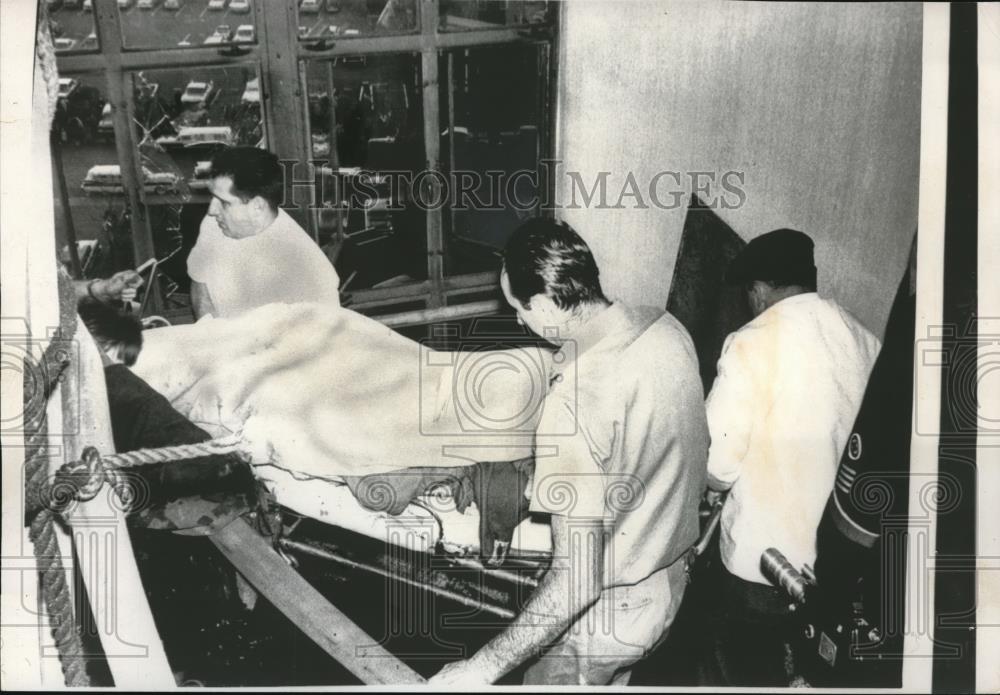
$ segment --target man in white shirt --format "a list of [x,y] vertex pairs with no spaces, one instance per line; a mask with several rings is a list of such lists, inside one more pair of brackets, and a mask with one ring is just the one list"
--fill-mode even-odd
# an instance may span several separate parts
[[519,615],[502,632],[466,660],[449,664],[430,681],[431,686],[474,686],[492,683],[523,662],[531,662],[523,677],[527,685],[627,685],[633,665],[664,641],[687,588],[684,553],[698,537],[698,504],[705,482],[708,435],[694,343],[678,320],[661,309],[634,307],[608,301],[601,289],[597,265],[587,243],[567,224],[537,217],[519,226],[506,246],[500,286],[519,319],[534,332],[560,344],[535,437],[535,466],[530,511],[550,517],[553,562]]
[[192,280],[191,296],[195,319],[205,316],[233,317],[260,306],[276,302],[316,302],[339,307],[339,279],[331,263],[304,230],[280,206],[284,193],[283,171],[274,153],[251,147],[230,147],[216,153],[212,159],[209,189],[213,199],[202,223],[198,240],[188,259],[188,273]]
[[857,413],[880,343],[859,321],[834,302],[817,296],[812,240],[801,232],[782,228],[753,239],[727,270],[727,283],[746,285],[754,320],[728,337],[718,364],[718,374],[706,403],[711,442],[708,466],[710,495],[729,490],[721,521],[720,548],[724,578],[714,649],[725,685],[768,687],[788,685],[785,643],[789,599],[761,574],[761,554],[771,546],[781,551],[796,568],[816,563],[816,529],[834,484],[838,462]]

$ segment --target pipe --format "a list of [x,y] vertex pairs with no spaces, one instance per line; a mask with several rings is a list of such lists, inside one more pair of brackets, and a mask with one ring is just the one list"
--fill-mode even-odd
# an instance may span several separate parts
[[410,312],[382,315],[372,317],[390,327],[402,327],[449,320],[454,320],[496,314],[500,309],[500,301],[491,300],[458,305],[426,309]]
[[700,538],[692,548],[695,556],[699,556],[704,553],[715,531],[719,524],[723,507],[723,503],[721,500],[714,504],[710,512],[710,517]]
[[334,553],[320,549],[304,543],[287,539],[279,539],[278,543],[284,548],[335,562],[352,568],[369,572],[422,589],[474,609],[490,612],[499,617],[510,620],[516,615],[513,611],[467,597],[457,593],[394,574],[381,568],[355,561]]
[[538,587],[538,582],[535,578],[500,568],[492,568],[484,566],[481,562],[470,558],[454,557],[448,557],[447,559],[455,564],[465,567],[472,568],[508,581],[532,587]]

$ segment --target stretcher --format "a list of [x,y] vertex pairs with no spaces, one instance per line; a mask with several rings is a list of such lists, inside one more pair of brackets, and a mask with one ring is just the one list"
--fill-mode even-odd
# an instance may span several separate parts
[[[479,552],[479,511],[474,504],[460,513],[444,487],[434,488],[396,516],[364,509],[344,483],[344,478],[419,467],[460,467],[484,461],[511,461],[529,455],[547,379],[547,352],[531,348],[472,353],[432,351],[347,308],[330,311],[317,305],[270,305],[235,319],[207,319],[192,325],[145,330],[144,347],[134,371],[169,400],[176,409],[215,437],[239,433],[245,444],[242,452],[279,504],[298,514],[406,548],[441,549],[463,556]],[[528,518],[515,530],[511,551],[544,554],[550,550],[548,523]]]
[[[454,499],[442,488],[431,494],[418,497],[401,514],[394,516],[364,508],[343,481],[302,476],[278,467],[264,465],[255,467],[255,474],[266,486],[279,504],[297,514],[340,527],[371,538],[417,550],[429,552],[439,549],[461,556],[472,556],[479,552],[479,511],[475,502],[463,512],[457,511]],[[534,554],[551,552],[551,541],[548,523],[529,516],[515,529],[511,543],[511,554]]]

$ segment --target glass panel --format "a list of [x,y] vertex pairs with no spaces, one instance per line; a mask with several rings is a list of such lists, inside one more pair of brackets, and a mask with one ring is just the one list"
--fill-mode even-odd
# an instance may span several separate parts
[[512,45],[457,50],[444,54],[441,63],[441,166],[449,171],[450,207],[444,217],[445,275],[453,275],[498,270],[501,251],[510,235],[522,220],[537,213],[539,192],[539,131],[542,124],[540,97],[544,70],[540,69],[540,48],[533,45]]
[[69,239],[75,236],[86,277],[98,277],[132,265],[132,247],[128,223],[120,224],[126,208],[126,199],[118,164],[110,105],[106,98],[106,79],[103,74],[89,73],[62,76],[60,80],[60,93],[52,132],[53,176],[57,246],[64,261],[70,260]]
[[123,37],[126,46],[130,48],[163,48],[250,43],[256,43],[256,25],[253,3],[261,0],[118,0]]
[[329,166],[321,167],[318,198],[322,208],[315,213],[320,244],[328,247],[346,291],[402,284],[427,279],[426,211],[414,202],[409,184],[424,163],[422,104],[419,54],[338,57],[332,61],[313,61],[307,64],[307,84],[310,132],[313,158],[327,161]]
[[483,29],[494,29],[506,26],[517,26],[547,23],[551,21],[552,3],[546,0],[440,0],[439,13],[439,26],[442,31],[463,31]]
[[299,0],[298,17],[298,34],[300,39],[312,41],[414,32],[418,29],[416,0]]
[[[190,317],[190,279],[187,273],[187,258],[197,239],[201,221],[207,213],[208,204],[204,203],[191,203],[183,205],[175,203],[148,206],[147,211],[156,260],[155,273],[148,271],[143,274],[147,282],[151,276],[160,296],[162,314],[176,323],[178,313],[183,321]],[[147,301],[142,314],[147,315],[153,310]]]
[[[148,174],[143,190],[148,202],[152,196],[164,196],[169,201],[186,200],[190,194],[205,194],[208,161],[215,150],[230,145],[266,147],[260,102],[260,81],[255,65],[200,67],[181,70],[162,70],[138,72],[133,75],[135,94],[135,132],[140,158]],[[161,198],[155,198],[153,202],[166,202]]]
[[95,52],[100,48],[93,13],[89,3],[78,0],[47,0],[50,29],[56,53],[61,56],[68,53]]

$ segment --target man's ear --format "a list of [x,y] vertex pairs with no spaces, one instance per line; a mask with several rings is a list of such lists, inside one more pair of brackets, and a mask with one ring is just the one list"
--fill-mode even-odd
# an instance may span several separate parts
[[754,280],[747,286],[748,301],[754,314],[758,315],[764,311],[767,307],[767,294],[768,286],[763,282],[758,280]]
[[555,326],[560,316],[560,309],[551,298],[544,294],[537,294],[531,297],[529,304],[531,309],[548,324]]

